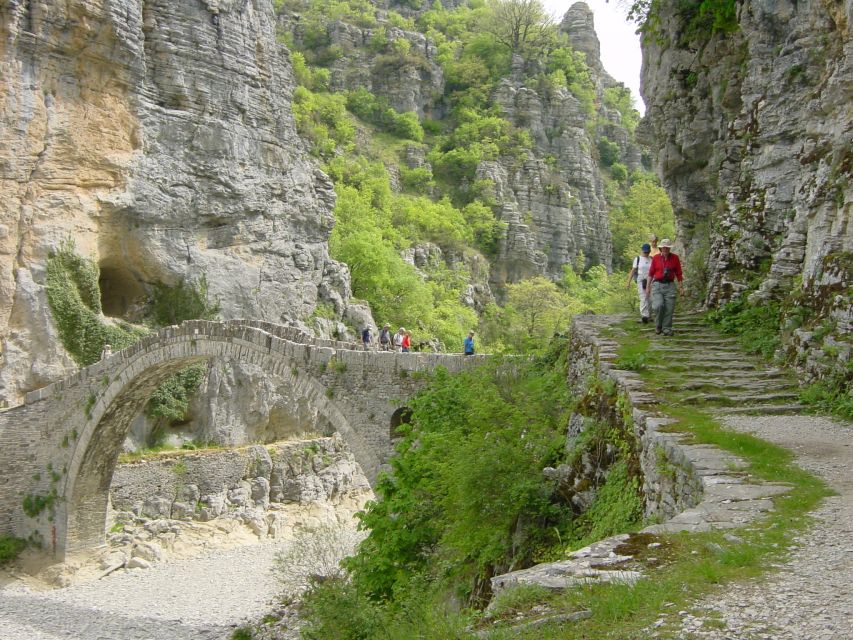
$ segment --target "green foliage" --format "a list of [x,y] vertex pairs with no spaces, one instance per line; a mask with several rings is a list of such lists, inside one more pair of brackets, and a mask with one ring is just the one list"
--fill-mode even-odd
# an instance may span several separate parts
[[154,283],[151,304],[151,317],[155,324],[161,326],[176,325],[186,320],[200,319],[205,320],[215,320],[220,310],[220,303],[218,299],[211,301],[209,297],[209,286],[205,275],[202,275],[196,282],[187,282],[182,278],[176,285],[172,286],[161,283]]
[[[693,39],[706,40],[716,33],[728,34],[739,30],[737,19],[737,0],[680,0],[674,5],[683,25],[678,45],[685,45]],[[639,25],[642,33],[651,37],[660,37],[660,14],[667,0],[634,0],[629,9],[629,17]]]
[[627,460],[619,460],[608,469],[605,483],[598,490],[591,506],[574,523],[573,534],[581,539],[573,546],[580,548],[615,533],[625,533],[636,530],[642,521],[644,507],[639,476],[629,474]]
[[312,152],[323,158],[331,158],[339,148],[346,150],[352,149],[355,137],[355,126],[346,109],[346,99],[340,94],[316,93],[303,86],[298,86],[293,93],[293,110],[298,132],[311,143]]
[[749,303],[747,294],[743,293],[740,297],[708,315],[709,320],[724,334],[737,336],[739,343],[748,353],[759,354],[766,359],[772,359],[775,353],[781,346],[780,330],[781,326],[781,314],[779,302],[769,301],[756,306]]
[[412,400],[412,424],[400,427],[404,437],[392,462],[392,474],[381,477],[377,484],[378,501],[370,503],[360,519],[370,533],[348,565],[357,587],[374,599],[400,595],[417,585],[417,575],[430,582],[450,581],[458,589],[468,589],[467,597],[476,598],[478,594],[470,585],[510,566],[527,566],[543,549],[558,543],[558,528],[571,514],[551,501],[551,490],[541,478],[541,468],[557,462],[561,454],[569,399],[564,379],[566,347],[560,342],[546,358],[527,363],[492,363],[482,369],[453,376],[439,370],[429,389]]
[[553,21],[540,0],[492,0],[488,6],[490,10],[483,27],[495,40],[514,54],[520,55],[533,59],[542,56],[555,38],[555,29]]
[[595,110],[595,87],[585,56],[582,52],[575,51],[570,47],[560,47],[551,51],[548,57],[547,68],[551,82],[557,85],[566,87],[580,102],[587,115],[592,116]]
[[618,111],[621,116],[622,125],[631,133],[635,131],[640,119],[640,115],[635,106],[634,99],[628,87],[620,86],[605,88],[603,92],[603,101],[605,105]]
[[846,420],[853,420],[853,387],[850,382],[853,378],[853,362],[848,361],[846,372],[838,371],[822,380],[813,383],[803,388],[800,395],[801,401],[814,407],[819,410]]
[[432,178],[432,172],[429,168],[421,167],[410,169],[401,166],[400,173],[401,181],[403,188],[407,191],[423,195],[427,194],[435,187],[435,183]]
[[31,518],[35,518],[45,511],[52,511],[59,497],[54,487],[48,494],[29,494],[24,497],[22,504],[22,508],[25,514]]
[[603,137],[598,140],[597,146],[601,163],[604,167],[609,167],[620,159],[621,153],[618,144],[609,140],[608,138]]
[[327,640],[331,638],[343,640],[361,640],[382,637],[383,626],[380,612],[360,589],[351,586],[344,578],[336,577],[325,581],[321,584],[315,583],[305,596],[301,608],[302,617],[308,621],[302,632],[302,637],[306,640]]
[[400,138],[420,142],[424,140],[424,132],[416,113],[412,112],[400,113],[390,107],[386,98],[376,96],[362,86],[346,94],[346,108],[361,119],[376,125],[386,131]]
[[675,231],[674,215],[671,203],[666,192],[650,174],[640,174],[634,178],[624,202],[619,206],[610,208],[610,225],[613,242],[614,269],[630,270],[634,257],[640,255],[641,246],[649,241],[649,237],[654,234],[661,238],[674,237]]
[[339,158],[329,164],[328,171],[335,181],[338,198],[335,212],[337,223],[329,240],[332,256],[349,264],[354,295],[369,300],[375,317],[391,319],[413,329],[417,337],[436,338],[448,345],[459,345],[468,329],[477,323],[474,312],[459,302],[470,275],[462,264],[452,269],[441,263],[425,267],[430,280],[425,281],[415,268],[400,257],[400,250],[413,244],[433,242],[446,249],[463,247],[474,240],[474,233],[487,226],[487,220],[477,219],[478,228],[467,224],[464,211],[457,210],[448,200],[434,201],[424,197],[392,193],[387,170],[379,163]]
[[168,421],[177,422],[185,420],[191,395],[198,389],[204,377],[206,370],[206,364],[197,364],[185,368],[165,380],[153,393],[146,406],[146,414],[153,418],[162,418]]
[[27,544],[25,540],[4,534],[0,534],[0,567],[4,566],[12,561],[26,548]]
[[75,361],[83,367],[99,360],[104,344],[110,344],[114,352],[131,345],[146,333],[144,329],[125,324],[106,324],[101,313],[100,293],[98,285],[99,271],[97,263],[77,255],[73,240],[69,239],[62,242],[59,248],[49,256],[47,264],[46,289],[49,307],[62,344]]
[[243,627],[239,627],[235,629],[231,636],[231,640],[252,640],[254,636],[250,627]]

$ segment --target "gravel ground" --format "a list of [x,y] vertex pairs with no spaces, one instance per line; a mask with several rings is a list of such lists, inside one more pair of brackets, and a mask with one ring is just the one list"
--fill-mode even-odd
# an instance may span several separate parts
[[731,588],[701,603],[691,612],[681,612],[680,637],[715,640],[853,640],[853,472],[853,424],[843,424],[812,416],[745,416],[723,418],[729,428],[753,434],[793,451],[800,466],[825,479],[839,495],[828,498],[814,514],[816,524],[798,538],[791,550],[790,558],[762,580]]
[[34,592],[24,587],[14,586],[0,590],[0,640],[215,640],[229,638],[236,627],[247,620],[260,617],[270,610],[273,599],[281,589],[271,570],[275,556],[288,542],[269,542],[210,552],[202,556],[159,564],[150,569],[117,572],[97,581],[47,592]]

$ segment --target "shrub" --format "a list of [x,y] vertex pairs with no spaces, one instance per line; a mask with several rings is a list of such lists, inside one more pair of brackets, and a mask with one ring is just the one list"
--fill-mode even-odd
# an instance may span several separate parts
[[206,277],[203,273],[197,281],[187,281],[182,277],[177,284],[172,286],[161,283],[154,283],[151,304],[151,317],[155,324],[159,326],[177,325],[186,320],[200,319],[205,320],[215,320],[220,310],[220,303],[218,299],[209,300],[209,287]]
[[[428,581],[451,579],[469,588],[480,579],[511,566],[526,567],[542,549],[558,543],[558,529],[570,514],[552,502],[550,489],[540,476],[542,467],[556,464],[563,449],[564,420],[569,398],[564,379],[565,345],[560,343],[544,358],[532,363],[507,365],[493,362],[482,370],[451,376],[439,370],[429,389],[412,400],[412,423],[401,427],[403,438],[391,463],[393,475],[383,476],[377,483],[377,502],[370,503],[361,518],[369,533],[356,556],[346,563],[357,586],[372,597],[381,598],[407,591],[419,574]],[[475,600],[480,594],[475,591],[468,597]]]
[[14,560],[26,547],[27,543],[25,540],[0,533],[0,566],[3,566]]
[[198,389],[204,377],[206,370],[206,364],[197,364],[185,368],[165,380],[153,393],[146,406],[146,414],[153,418],[162,418],[171,422],[179,422],[185,420],[191,395]]

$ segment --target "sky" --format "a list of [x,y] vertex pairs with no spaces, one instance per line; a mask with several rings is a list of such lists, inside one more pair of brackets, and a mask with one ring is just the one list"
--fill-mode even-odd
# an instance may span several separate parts
[[[623,0],[584,0],[594,14],[595,29],[601,44],[601,57],[604,68],[610,75],[630,88],[634,96],[637,108],[642,114],[645,110],[639,91],[641,56],[639,38],[636,34],[636,26],[628,21],[626,17],[628,3]],[[566,12],[577,0],[543,0],[543,4],[559,23]]]

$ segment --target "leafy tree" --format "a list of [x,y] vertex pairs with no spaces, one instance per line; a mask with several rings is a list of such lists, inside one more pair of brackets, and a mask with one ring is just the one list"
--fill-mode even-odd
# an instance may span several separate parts
[[555,283],[541,276],[507,285],[507,302],[505,307],[508,323],[507,330],[511,344],[519,345],[520,350],[525,351],[548,344],[555,331],[563,328],[569,319],[568,308],[568,299],[564,296]]
[[490,3],[491,15],[485,26],[485,30],[489,33],[501,44],[514,53],[532,55],[542,52],[553,37],[554,33],[553,21],[540,0],[494,0]]
[[647,242],[650,235],[655,234],[661,238],[668,237],[672,238],[675,234],[674,216],[671,203],[665,190],[658,185],[654,177],[648,174],[639,174],[634,181],[623,204],[610,210],[610,225],[613,243],[614,267],[629,270],[632,259],[638,255],[642,244]]

